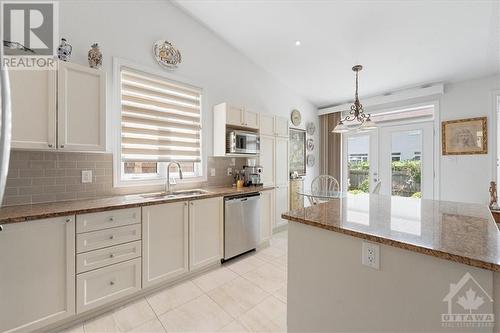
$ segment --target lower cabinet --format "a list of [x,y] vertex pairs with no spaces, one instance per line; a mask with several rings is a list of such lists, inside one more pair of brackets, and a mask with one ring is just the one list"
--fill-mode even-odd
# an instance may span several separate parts
[[267,241],[271,238],[273,225],[273,221],[275,216],[274,213],[274,190],[267,190],[261,192],[260,203],[261,203],[260,208],[261,209],[260,214],[260,243]]
[[189,202],[189,256],[190,270],[197,270],[219,261],[223,256],[223,198],[219,197],[192,201]]
[[0,332],[29,332],[71,316],[75,314],[75,216],[67,216],[3,225],[0,236]]
[[85,311],[108,303],[119,299],[125,296],[133,294],[141,289],[141,259],[137,258],[109,266],[77,275],[77,312],[80,313]]
[[143,221],[142,226],[143,248],[143,260],[142,264],[143,280],[143,287],[145,288],[158,283],[171,280],[184,273],[188,272],[188,227],[189,223],[188,216],[188,201],[183,202],[179,202],[156,205],[142,208]]

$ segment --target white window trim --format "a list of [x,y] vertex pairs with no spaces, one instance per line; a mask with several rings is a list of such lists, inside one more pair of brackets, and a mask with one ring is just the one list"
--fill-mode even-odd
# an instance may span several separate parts
[[[122,179],[122,172],[121,149],[121,67],[126,67],[167,79],[180,82],[197,87],[202,86],[191,79],[172,73],[167,73],[163,70],[159,70],[144,66],[135,62],[117,57],[113,57],[113,88],[112,113],[111,111],[112,119],[111,123],[114,142],[113,149],[113,187],[120,187],[141,186],[154,185],[163,185],[166,181],[166,162],[159,163],[158,167],[159,173],[149,176],[143,176],[139,178]],[[200,120],[202,127],[200,138],[201,152],[201,159],[199,166],[202,175],[198,177],[190,177],[180,180],[176,173],[169,176],[175,176],[177,184],[207,182],[207,176],[206,168],[207,154],[206,139],[207,131],[202,129],[206,128],[204,113],[205,104],[203,100],[204,89],[200,88],[202,96],[200,108]],[[189,172],[183,174],[189,177]]]

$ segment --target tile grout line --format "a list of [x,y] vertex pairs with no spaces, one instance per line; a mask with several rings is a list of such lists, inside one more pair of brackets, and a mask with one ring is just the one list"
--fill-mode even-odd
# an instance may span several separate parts
[[151,305],[146,297],[143,298],[146,300],[146,301],[148,305],[155,315],[156,318],[159,322],[163,329],[164,329],[165,333],[169,333],[168,332],[162,321],[160,319],[158,315]]

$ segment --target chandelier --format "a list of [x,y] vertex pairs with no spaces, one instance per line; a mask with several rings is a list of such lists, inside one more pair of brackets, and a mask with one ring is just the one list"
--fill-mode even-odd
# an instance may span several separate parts
[[375,123],[371,119],[371,115],[364,113],[363,106],[360,102],[358,96],[358,73],[363,69],[362,65],[355,65],[352,69],[356,74],[356,80],[355,99],[353,103],[350,108],[349,114],[339,121],[336,127],[331,131],[334,133],[344,133],[352,131],[361,132],[372,130],[376,128]]

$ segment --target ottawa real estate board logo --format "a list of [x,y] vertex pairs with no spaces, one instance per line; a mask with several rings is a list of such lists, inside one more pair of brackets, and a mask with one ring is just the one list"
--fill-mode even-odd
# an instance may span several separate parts
[[493,327],[495,323],[493,311],[493,299],[468,271],[457,283],[451,283],[448,294],[443,298],[443,302],[447,303],[447,313],[441,314],[441,322],[443,327],[455,327],[470,328]]
[[1,10],[1,36],[2,40],[1,49],[1,56],[2,66],[6,66],[10,69],[14,70],[45,69],[54,69],[56,65],[55,56],[58,39],[58,3],[54,1],[40,1],[34,2],[14,1],[2,1],[0,6]]

